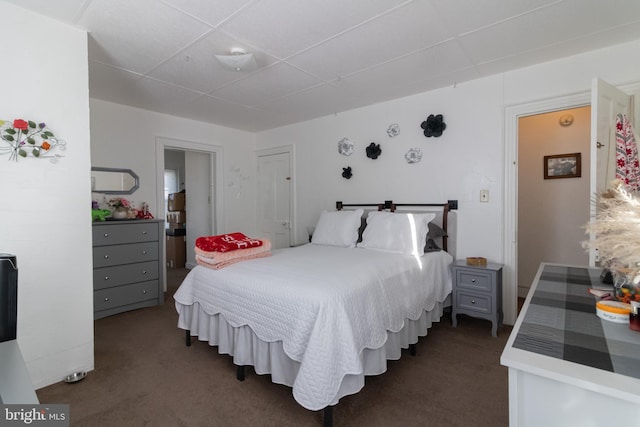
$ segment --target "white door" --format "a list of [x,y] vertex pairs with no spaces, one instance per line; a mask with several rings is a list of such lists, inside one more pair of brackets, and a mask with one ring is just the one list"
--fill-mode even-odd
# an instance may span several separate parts
[[194,248],[196,239],[201,236],[214,235],[213,224],[213,204],[212,196],[214,188],[212,165],[216,162],[212,157],[216,154],[196,151],[185,151],[185,168],[186,212],[186,268],[193,268],[196,264]]
[[592,193],[598,193],[606,189],[608,185],[615,177],[615,150],[616,146],[615,131],[616,116],[620,113],[629,114],[631,106],[631,97],[620,90],[602,80],[595,78],[592,84],[592,119],[591,146],[592,160],[591,165],[595,170],[595,186],[592,178]]
[[[632,121],[632,117],[628,114],[631,110],[632,97],[602,80],[595,78],[592,83],[591,106],[591,194],[598,194],[606,189],[611,181],[615,179],[616,163],[616,150],[615,127],[617,114],[622,113],[627,114]],[[592,249],[590,253],[590,265],[596,265],[598,260],[596,250]],[[591,219],[596,216],[596,207],[592,203],[591,210]],[[593,234],[589,238],[594,239]]]
[[270,240],[274,249],[288,247],[290,246],[291,232],[291,156],[290,151],[285,152],[263,153],[258,155],[258,226],[262,237]]

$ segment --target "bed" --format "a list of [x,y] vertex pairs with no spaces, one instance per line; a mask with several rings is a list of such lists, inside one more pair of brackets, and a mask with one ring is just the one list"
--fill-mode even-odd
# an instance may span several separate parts
[[[270,374],[273,382],[291,387],[294,399],[308,410],[324,410],[324,425],[332,424],[332,408],[344,396],[356,393],[363,387],[365,376],[382,374],[386,371],[387,361],[400,359],[402,348],[414,350],[419,337],[426,335],[433,322],[439,322],[451,292],[451,232],[449,212],[456,204],[454,200],[443,204],[400,205],[387,202],[375,205],[336,203],[337,211],[323,211],[310,243],[292,248],[272,250],[271,256],[237,263],[218,270],[198,265],[192,269],[174,295],[179,328],[184,329],[188,346],[193,336],[218,348],[218,353],[232,355],[239,380],[244,379],[244,366],[253,366],[256,374]],[[404,250],[409,241],[412,249]]]

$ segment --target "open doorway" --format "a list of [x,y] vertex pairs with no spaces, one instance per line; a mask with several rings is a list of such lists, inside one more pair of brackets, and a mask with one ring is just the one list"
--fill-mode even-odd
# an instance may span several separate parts
[[[589,265],[589,254],[581,247],[581,242],[588,239],[584,227],[589,222],[590,204],[590,136],[591,106],[574,108],[518,117],[518,204],[517,275],[518,297],[525,298],[541,262],[551,262],[572,265]],[[570,173],[555,175],[548,170],[550,163],[558,160],[569,159],[566,163],[571,168]]]
[[[166,202],[173,190],[183,194],[184,203],[179,221],[184,223],[184,236],[166,235],[163,260],[166,272],[171,272],[167,267],[167,256],[168,244],[167,239],[173,239],[170,243],[174,244],[181,238],[185,253],[185,268],[195,267],[195,254],[189,248],[195,247],[195,240],[198,236],[215,234],[223,222],[223,197],[222,193],[223,155],[222,147],[187,141],[157,137],[157,176],[158,200],[164,200],[165,203],[159,203],[159,215],[166,218],[169,207]],[[172,218],[176,217],[175,213],[171,212]],[[167,183],[164,179],[169,174]],[[171,226],[167,220],[167,227]]]
[[[591,96],[589,92],[579,93],[562,97],[509,106],[505,108],[505,144],[504,148],[505,158],[505,180],[505,197],[503,230],[504,236],[503,300],[504,323],[513,325],[516,321],[518,308],[518,254],[517,247],[519,231],[518,224],[518,198],[527,196],[518,193],[518,172],[519,168],[518,161],[518,140],[519,118],[532,115],[541,114],[590,105]],[[540,173],[542,173],[542,161],[540,161]]]

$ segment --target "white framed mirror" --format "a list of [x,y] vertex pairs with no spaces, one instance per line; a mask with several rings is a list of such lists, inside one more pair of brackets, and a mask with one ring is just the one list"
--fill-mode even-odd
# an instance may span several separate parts
[[133,194],[139,187],[139,176],[130,169],[125,169],[101,167],[91,167],[91,191],[94,192],[108,194]]

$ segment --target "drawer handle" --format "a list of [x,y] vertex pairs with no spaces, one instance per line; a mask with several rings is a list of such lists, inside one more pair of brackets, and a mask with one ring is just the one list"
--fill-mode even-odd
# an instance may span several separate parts
[[476,279],[474,278],[470,281],[473,283],[477,282],[476,281]]
[[104,233],[104,237],[107,238],[109,237],[109,234],[108,233]]
[[110,300],[108,297],[105,297],[104,301],[107,302]]
[[471,303],[474,304],[477,302],[475,300],[471,300]]
[[105,276],[104,278],[105,282],[107,280],[109,280],[109,276]]
[[104,255],[104,259],[108,259],[110,257],[108,255]]
[[142,272],[143,275],[147,274],[147,272],[148,271],[144,270]]
[[146,231],[142,231],[142,234],[145,235],[148,233]]
[[147,294],[147,290],[143,290],[143,294]]
[[142,254],[146,255],[148,253],[146,252],[148,251],[144,250],[143,249]]

